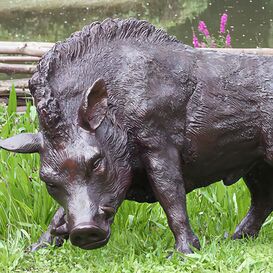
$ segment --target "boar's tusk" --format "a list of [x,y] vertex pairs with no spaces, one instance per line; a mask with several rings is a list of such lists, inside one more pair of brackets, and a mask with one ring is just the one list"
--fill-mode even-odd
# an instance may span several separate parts
[[40,152],[42,148],[43,144],[43,138],[41,133],[34,134],[30,133],[21,133],[23,134],[16,135],[6,139],[2,140],[0,140],[0,148],[2,148],[9,151],[21,153],[31,153]]
[[68,230],[67,225],[65,222],[64,224],[56,228],[54,228],[51,230],[51,234],[55,236],[60,236],[67,235],[69,234]]

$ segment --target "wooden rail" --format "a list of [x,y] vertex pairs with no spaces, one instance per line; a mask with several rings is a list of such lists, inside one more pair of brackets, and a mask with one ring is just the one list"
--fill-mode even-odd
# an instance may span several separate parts
[[0,63],[31,63],[36,62],[40,60],[40,57],[30,56],[0,56]]
[[54,44],[55,43],[51,43],[31,42],[9,42],[3,41],[5,42],[0,42],[0,54],[16,54],[32,56],[40,57],[46,53]]
[[36,67],[35,65],[17,64],[12,64],[0,63],[0,73],[13,74],[33,74]]
[[273,55],[273,48],[201,48],[201,50],[210,50],[223,52],[233,54],[253,54],[265,56],[270,55],[268,56]]

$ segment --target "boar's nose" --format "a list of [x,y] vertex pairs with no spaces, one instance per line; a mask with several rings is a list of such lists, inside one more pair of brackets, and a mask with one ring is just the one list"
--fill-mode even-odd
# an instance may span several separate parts
[[98,248],[104,245],[108,242],[110,236],[110,232],[106,232],[106,231],[94,225],[84,224],[80,224],[73,228],[70,232],[70,240],[72,244],[81,248],[86,249],[93,249]]

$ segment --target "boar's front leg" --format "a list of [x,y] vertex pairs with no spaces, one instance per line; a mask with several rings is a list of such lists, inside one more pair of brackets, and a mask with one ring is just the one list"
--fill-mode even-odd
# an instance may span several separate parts
[[179,153],[174,147],[164,147],[164,150],[150,151],[145,152],[143,159],[153,191],[164,210],[167,216],[169,226],[174,234],[175,240],[175,249],[183,253],[192,253],[191,246],[200,249],[200,244],[198,239],[193,232],[190,226],[186,206],[186,196],[185,187],[182,175]]
[[46,232],[43,233],[37,242],[31,245],[30,250],[32,252],[37,250],[41,248],[47,247],[49,245],[62,246],[63,243],[65,239],[68,239],[68,234],[64,234],[59,236],[54,236],[51,231],[54,231],[65,224],[65,220],[64,218],[65,214],[64,210],[61,206],[56,212],[51,221],[48,227]]

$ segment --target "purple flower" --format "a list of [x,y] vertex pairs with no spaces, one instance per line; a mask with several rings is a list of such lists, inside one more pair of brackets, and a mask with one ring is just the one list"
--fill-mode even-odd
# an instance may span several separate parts
[[193,31],[193,44],[195,48],[199,48],[200,45],[199,44],[198,38],[197,37]]
[[228,16],[225,12],[221,17],[220,26],[220,33],[225,33],[226,23],[227,25]]
[[202,33],[207,37],[211,36],[210,35],[206,25],[204,21],[200,21],[198,26],[198,30]]
[[229,33],[228,33],[226,37],[226,42],[225,43],[227,47],[230,47],[231,45],[231,37]]

